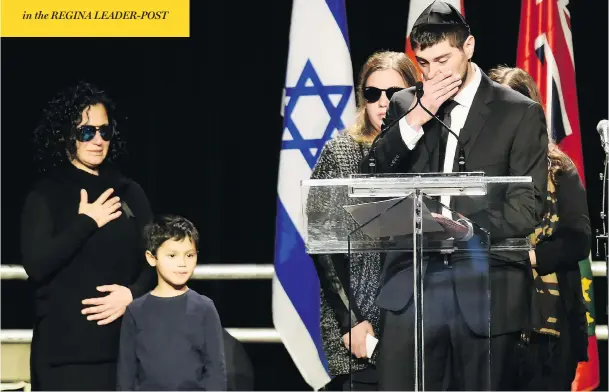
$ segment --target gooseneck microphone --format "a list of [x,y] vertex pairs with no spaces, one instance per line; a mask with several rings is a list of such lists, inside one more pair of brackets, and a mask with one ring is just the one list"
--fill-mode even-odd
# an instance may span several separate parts
[[453,131],[438,117],[434,114],[429,111],[426,107],[421,104],[419,99],[417,103],[423,110],[442,125],[448,132],[454,136],[457,142],[459,148],[458,153],[458,162],[459,172],[465,172],[465,164],[466,160],[465,155],[465,151],[463,145],[460,140],[459,136]]
[[376,145],[380,139],[385,136],[386,132],[412,111],[416,106],[420,106],[425,112],[437,121],[451,134],[455,137],[459,148],[458,155],[458,162],[459,172],[465,172],[465,164],[466,162],[465,151],[458,135],[453,131],[438,117],[427,109],[421,102],[421,98],[424,94],[423,83],[420,81],[415,84],[416,103],[414,106],[388,125],[382,124],[381,131],[374,140],[371,146],[368,158],[369,158],[369,163],[370,173],[376,173],[375,151]]

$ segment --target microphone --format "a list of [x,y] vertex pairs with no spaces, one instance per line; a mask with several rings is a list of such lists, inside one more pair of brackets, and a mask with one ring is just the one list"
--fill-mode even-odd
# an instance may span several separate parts
[[599,122],[596,128],[600,136],[601,140],[601,144],[606,154],[609,154],[609,121],[605,119]]
[[414,106],[389,124],[390,125],[385,125],[384,120],[381,126],[381,130],[374,140],[370,148],[370,151],[368,155],[370,173],[376,173],[375,152],[376,145],[378,141],[384,137],[387,131],[397,124],[400,120],[410,113],[418,105],[420,105],[420,98],[424,95],[423,84],[420,80],[415,85],[415,94],[417,102]]

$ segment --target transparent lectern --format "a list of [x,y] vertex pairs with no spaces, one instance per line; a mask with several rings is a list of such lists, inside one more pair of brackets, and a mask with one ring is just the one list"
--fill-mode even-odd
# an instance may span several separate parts
[[[516,260],[522,263],[528,257],[526,253],[531,247],[526,232],[518,233],[516,229],[493,234],[497,222],[505,211],[507,220],[519,215],[514,204],[502,206],[506,194],[526,194],[532,187],[532,177],[490,177],[481,172],[464,173],[445,173],[353,175],[349,178],[305,180],[301,183],[304,240],[307,253],[314,255],[346,255],[341,260],[348,264],[349,286],[345,288],[350,318],[359,313],[362,320],[348,320],[351,326],[367,319],[379,321],[378,307],[389,310],[383,319],[383,336],[378,328],[363,341],[359,339],[355,342],[350,334],[344,355],[354,352],[349,363],[350,382],[369,382],[361,371],[367,360],[377,366],[385,390],[490,390],[491,283],[490,274],[492,260]],[[374,289],[374,306],[370,306],[370,289]],[[364,305],[355,312],[358,302]]]

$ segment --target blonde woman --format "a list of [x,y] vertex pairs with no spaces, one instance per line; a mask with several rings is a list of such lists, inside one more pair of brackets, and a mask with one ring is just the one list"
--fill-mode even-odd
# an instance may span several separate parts
[[[350,261],[347,255],[318,255],[314,258],[321,285],[321,322],[322,338],[330,373],[334,377],[327,390],[349,390],[349,362],[352,358],[353,386],[354,390],[376,390],[378,382],[373,358],[367,358],[365,341],[367,334],[378,336],[380,312],[374,302],[379,283],[380,267],[380,255],[372,253],[352,255]],[[358,172],[359,162],[366,156],[373,141],[380,131],[390,100],[393,94],[416,83],[416,68],[404,53],[384,51],[373,54],[368,58],[361,71],[356,91],[358,103],[357,119],[354,125],[342,132],[326,144],[312,174],[312,178],[323,179],[347,177]],[[310,203],[310,207],[322,211],[335,210],[325,206],[349,203],[332,198],[318,198]],[[351,290],[351,309],[346,301],[349,285]],[[349,352],[349,334],[351,334],[351,352]],[[349,284],[348,266],[350,266],[351,279]]]

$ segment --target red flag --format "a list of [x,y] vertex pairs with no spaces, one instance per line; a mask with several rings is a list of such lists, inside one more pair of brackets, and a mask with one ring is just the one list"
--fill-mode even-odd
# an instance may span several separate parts
[[570,14],[566,7],[567,0],[522,0],[522,4],[519,39],[517,57],[517,66],[528,72],[537,83],[545,109],[552,138],[556,141],[564,152],[573,160],[577,167],[583,182],[584,179],[583,164],[575,74],[575,70],[570,25]]
[[[405,52],[408,56],[413,62],[419,71],[418,63],[415,58],[414,53],[411,46],[409,37],[413,26],[416,20],[420,15],[428,6],[432,4],[434,0],[410,0],[409,5],[408,19],[407,23],[406,40],[406,45]],[[452,5],[463,15],[465,16],[464,11],[463,0],[443,0],[443,1]]]
[[[517,56],[517,66],[528,72],[538,85],[548,122],[548,127],[551,137],[574,162],[585,185],[575,74],[572,40],[570,26],[570,14],[567,8],[568,0],[522,0],[520,28]],[[572,390],[593,390],[599,385],[600,381],[598,353],[596,337],[594,331],[593,300],[585,300],[588,307],[588,322],[590,326],[588,336],[588,362],[581,362],[578,367],[576,377],[572,385]],[[591,281],[586,273],[589,260],[585,260],[579,263],[584,285],[584,294],[592,292]]]

